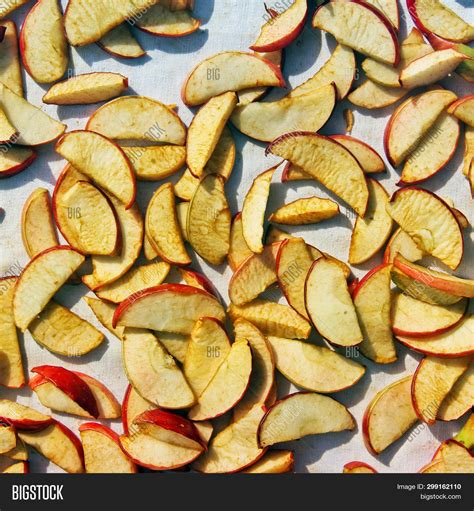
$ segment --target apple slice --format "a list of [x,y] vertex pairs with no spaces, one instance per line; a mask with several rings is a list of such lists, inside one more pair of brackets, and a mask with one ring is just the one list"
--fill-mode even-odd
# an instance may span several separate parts
[[138,429],[136,424],[134,423],[134,419],[146,411],[157,409],[156,405],[146,400],[129,384],[126,391],[122,405],[122,423],[125,435],[129,435]]
[[454,438],[458,442],[465,446],[467,449],[471,450],[474,446],[474,414],[471,413],[468,419],[464,424],[462,428]]
[[276,474],[293,472],[294,468],[294,455],[293,451],[277,450],[265,453],[264,457],[248,468],[241,473],[252,474]]
[[393,227],[393,220],[386,210],[389,203],[389,195],[381,184],[373,179],[367,178],[367,184],[369,191],[369,199],[367,211],[365,217],[357,217],[352,234],[349,255],[349,262],[355,265],[365,262],[375,255],[384,246],[392,231]]
[[345,464],[343,469],[343,473],[356,474],[373,474],[378,472],[374,468],[363,462],[356,461]]
[[11,450],[5,453],[4,455],[9,458],[16,461],[27,461],[29,457],[28,449],[24,442],[20,438],[16,437],[16,446]]
[[172,355],[176,360],[182,364],[184,363],[185,358],[189,341],[189,335],[185,335],[167,332],[156,332],[159,337],[160,341],[166,349],[170,355]]
[[399,48],[396,33],[392,25],[382,13],[371,5],[359,0],[342,1],[338,0],[332,0],[327,4],[323,5],[318,8],[313,18],[312,24],[314,28],[318,28],[332,34],[340,44],[344,44],[363,54],[380,61],[397,66],[399,59]]
[[276,366],[279,372],[293,384],[306,390],[321,393],[330,393],[342,391],[356,384],[363,376],[365,372],[365,367],[325,347],[317,346],[311,343],[269,336],[268,340],[271,345],[275,359]]
[[434,424],[439,409],[443,401],[449,393],[457,381],[466,371],[470,363],[470,357],[448,359],[430,356],[425,358],[420,362],[413,378],[412,391],[413,406],[419,419],[429,424]]
[[67,246],[58,246],[43,251],[33,258],[24,269],[15,286],[13,301],[13,311],[16,324],[23,332],[33,320],[45,307],[51,298],[81,265],[84,261],[84,256]]
[[329,137],[338,142],[351,152],[360,164],[365,174],[382,173],[386,171],[385,163],[379,154],[370,146],[364,142],[354,137],[347,135],[333,135]]
[[99,40],[96,43],[99,47],[114,57],[129,59],[133,59],[142,57],[146,55],[146,53],[132,33],[128,23],[124,22],[108,32]]
[[363,336],[358,321],[356,311],[347,287],[346,279],[342,270],[337,264],[324,258],[320,258],[313,263],[307,275],[305,286],[305,299],[307,312],[312,322],[321,335],[330,342],[339,346],[354,346],[362,342]]
[[123,151],[128,158],[133,168],[138,179],[148,181],[155,181],[163,179],[173,174],[182,168],[186,160],[186,150],[185,146],[165,145],[159,146],[122,146]]
[[19,96],[23,96],[23,79],[21,73],[21,69],[19,57],[17,30],[15,22],[9,20],[0,21],[0,29],[4,29],[5,31],[3,39],[0,45],[1,50],[0,61],[0,81],[4,84],[12,91]]
[[85,423],[80,425],[79,430],[84,450],[85,471],[88,473],[137,473],[137,466],[129,459],[120,447],[119,435],[109,428],[101,424],[95,423]]
[[456,71],[462,78],[470,83],[474,83],[474,62],[471,60],[474,56],[474,49],[466,44],[453,42],[442,38],[432,33],[428,33],[426,36],[429,42],[434,49],[439,50],[451,48],[470,57],[470,59],[463,62],[459,65]]
[[459,99],[450,105],[448,109],[448,113],[452,114],[472,128],[474,128],[474,94],[472,94]]
[[[78,170],[90,178],[102,188],[113,195],[126,205],[127,209],[131,208],[135,200],[136,192],[135,174],[129,161],[120,147],[103,135],[89,131],[83,131],[77,130],[66,134],[56,143],[56,151],[73,165]],[[107,165],[103,167],[106,160]]]
[[56,302],[50,301],[39,315],[30,324],[28,329],[34,339],[40,346],[45,348],[51,352],[62,356],[73,357],[85,355],[100,346],[105,338],[103,334],[92,325],[69,310]]
[[246,259],[254,254],[248,246],[243,235],[242,219],[242,215],[239,211],[235,216],[232,223],[230,235],[230,243],[229,252],[227,257],[229,265],[234,272]]
[[341,144],[327,137],[313,133],[305,132],[294,132],[283,136],[271,143],[266,151],[290,161],[304,170],[353,207],[360,216],[364,216],[367,207],[369,195],[368,189],[362,168],[353,155]]
[[199,398],[205,390],[230,352],[231,346],[229,339],[221,323],[213,318],[200,318],[195,324],[190,336],[190,341],[187,349],[183,367],[184,374],[195,396]]
[[300,199],[285,205],[278,209],[270,216],[269,221],[276,223],[288,225],[303,225],[317,223],[324,220],[332,218],[339,214],[339,205],[330,199],[324,199],[316,197],[309,197]]
[[96,299],[89,297],[84,297],[84,299],[87,304],[91,309],[95,316],[98,320],[106,329],[120,340],[124,339],[123,338],[124,327],[118,326],[114,329],[112,325],[113,318],[116,308],[116,306],[110,303],[107,303],[101,300]]
[[445,306],[429,304],[415,299],[407,294],[395,292],[392,303],[391,320],[393,332],[397,335],[412,337],[430,337],[438,335],[450,330],[456,326],[462,320],[466,313],[468,300],[464,299],[454,304]]
[[142,96],[126,96],[112,100],[96,110],[87,123],[86,129],[94,131],[112,139],[125,140],[130,139],[144,142],[165,143],[183,146],[186,141],[186,128],[176,112],[170,107],[156,100]]
[[12,450],[16,447],[17,441],[15,432],[14,427],[2,424],[0,427],[0,454],[5,454]]
[[218,290],[207,276],[202,273],[192,270],[188,268],[177,268],[182,278],[187,285],[198,288],[207,292],[213,295],[221,301],[221,298]]
[[345,406],[327,396],[308,392],[299,392],[290,395],[278,401],[268,409],[259,426],[258,433],[258,445],[263,448],[282,442],[300,439],[308,435],[320,434],[354,429],[356,425],[354,419]]
[[415,24],[425,35],[432,33],[449,40],[463,42],[468,42],[474,38],[474,28],[438,0],[407,0],[407,4],[409,12]]
[[252,356],[249,345],[246,339],[237,339],[233,344],[226,358],[218,368],[207,386],[198,398],[198,403],[189,411],[189,418],[196,421],[202,421],[211,419],[222,415],[235,406],[243,397],[248,387],[252,368]]
[[192,17],[190,13],[186,10],[172,10],[169,1],[160,0],[159,4],[154,4],[143,12],[136,20],[136,26],[144,32],[155,36],[168,37],[182,37],[191,34],[200,28],[201,21]]
[[445,421],[457,420],[470,410],[472,409],[472,404],[474,401],[474,365],[471,363],[469,367],[463,375],[456,382],[447,396],[442,402],[437,414],[437,419]]
[[5,114],[3,110],[0,109],[0,144],[6,144],[7,146],[15,142],[19,135],[15,128],[12,125]]
[[18,435],[27,445],[32,447],[40,454],[56,465],[69,473],[80,473],[84,472],[83,459],[83,450],[81,442],[71,430],[58,421],[54,420],[54,422],[45,428],[39,431],[19,431]]
[[474,473],[474,461],[473,456],[469,450],[456,441],[451,439],[443,443],[440,453],[443,465],[446,473]]
[[397,354],[390,325],[390,314],[392,297],[390,286],[391,264],[382,264],[367,273],[356,286],[352,296],[363,336],[363,340],[360,345],[360,349],[363,355],[377,363],[388,364],[397,360]]
[[376,83],[370,80],[367,80],[361,85],[348,95],[348,100],[353,104],[360,107],[370,109],[378,109],[387,107],[395,103],[408,94],[409,91],[401,88],[397,88],[387,87]]
[[18,430],[36,430],[44,428],[52,423],[53,419],[49,416],[37,411],[34,409],[16,402],[5,399],[0,399],[0,417],[1,421],[12,426]]
[[3,470],[2,473],[7,474],[25,474],[29,473],[28,463],[24,461],[17,463],[11,465]]
[[264,249],[263,242],[265,212],[269,198],[271,181],[277,167],[272,167],[256,177],[248,191],[244,201],[241,216],[243,237],[249,249],[255,253],[262,253]]
[[23,171],[33,163],[37,156],[36,152],[32,148],[19,146],[12,146],[7,149],[5,145],[0,151],[0,179],[9,177]]
[[311,327],[309,323],[290,307],[264,300],[255,300],[252,302],[242,306],[237,306],[231,303],[228,309],[228,313],[233,321],[239,318],[243,318],[252,323],[266,335],[273,335],[288,338],[307,339],[311,331]]
[[336,102],[336,86],[332,83],[296,96],[288,96],[274,102],[255,102],[245,106],[237,107],[230,120],[238,130],[250,137],[260,141],[270,142],[291,131],[317,131],[325,125],[333,112]]
[[423,139],[441,114],[448,106],[456,100],[455,94],[450,91],[439,89],[435,89],[419,95],[411,97],[400,105],[393,113],[386,127],[384,138],[385,151],[388,158],[393,166],[399,166],[415,149]]
[[415,262],[423,258],[424,254],[418,247],[411,237],[406,233],[402,229],[398,228],[390,239],[386,247],[384,255],[384,263],[393,263],[398,254],[408,261]]
[[[272,86],[285,87],[285,82],[279,67],[268,61],[254,54],[234,51],[227,51],[215,55],[203,61],[197,65],[186,79],[181,92],[182,99],[187,105],[192,106],[203,104],[213,97],[229,91],[238,91],[255,87],[266,86]],[[207,77],[212,77],[211,81]]]
[[398,31],[400,27],[400,17],[398,4],[398,0],[366,0],[366,2],[379,10],[391,23],[396,31]]

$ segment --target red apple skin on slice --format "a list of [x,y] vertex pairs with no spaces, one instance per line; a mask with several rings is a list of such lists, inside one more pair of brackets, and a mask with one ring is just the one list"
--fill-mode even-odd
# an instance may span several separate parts
[[291,451],[275,450],[266,453],[260,460],[242,472],[248,474],[275,474],[293,472],[294,468],[294,453]]
[[449,421],[456,420],[472,409],[474,401],[474,366],[471,361],[470,367],[466,371],[457,381],[447,396],[443,401],[437,413],[437,420]]
[[37,157],[37,153],[32,148],[19,146],[12,146],[6,151],[0,151],[0,179],[7,178],[21,172],[30,166],[34,162]]
[[125,435],[130,435],[130,432],[136,427],[133,423],[134,419],[144,412],[150,410],[157,409],[156,405],[146,400],[135,390],[131,384],[129,384],[125,393],[122,404],[122,423]]
[[378,173],[382,173],[386,172],[385,164],[378,152],[365,142],[349,135],[332,135],[330,138],[337,141],[348,149],[353,154],[360,164],[366,174]]
[[0,28],[6,30],[2,41],[0,47],[2,51],[0,58],[0,81],[16,94],[23,97],[23,80],[20,66],[16,24],[13,21],[5,20],[0,23]]
[[454,115],[461,120],[466,124],[473,128],[474,128],[474,94],[472,94],[459,99],[448,107],[448,112]]
[[129,59],[133,59],[142,57],[146,55],[145,50],[140,45],[133,35],[128,23],[124,22],[107,33],[96,43],[100,48],[114,57]]
[[343,473],[362,474],[373,474],[378,472],[374,468],[364,462],[356,461],[346,463],[343,468]]
[[0,420],[5,423],[12,425],[18,430],[36,430],[45,428],[54,421],[51,417],[19,403],[5,399],[0,399]]
[[11,465],[2,471],[2,473],[7,474],[5,473],[12,474],[25,474],[29,473],[29,467],[28,462],[22,461],[23,462],[16,463],[12,465]]

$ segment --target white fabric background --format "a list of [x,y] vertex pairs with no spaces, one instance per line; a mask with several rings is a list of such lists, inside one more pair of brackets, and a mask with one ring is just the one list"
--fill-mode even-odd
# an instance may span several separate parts
[[[261,0],[197,0],[195,13],[203,22],[202,30],[182,39],[155,38],[137,31],[137,36],[149,55],[135,62],[114,59],[94,45],[72,50],[71,69],[77,74],[95,71],[110,71],[119,72],[129,77],[130,93],[150,96],[166,103],[178,103],[180,115],[188,126],[193,114],[180,100],[181,83],[193,66],[206,57],[224,50],[246,50],[255,39],[263,22],[264,6]],[[368,367],[367,374],[355,388],[339,393],[335,397],[349,407],[359,425],[356,431],[307,438],[294,443],[297,472],[341,472],[343,465],[349,461],[361,460],[369,463],[382,472],[414,472],[429,461],[437,445],[459,429],[460,423],[438,423],[432,427],[421,427],[413,441],[402,440],[377,458],[368,453],[362,441],[361,420],[367,404],[377,391],[406,374],[412,373],[421,357],[400,347],[398,362],[388,366],[376,365],[365,360],[361,361]],[[0,181],[0,206],[5,209],[6,215],[0,227],[1,250],[0,257],[0,274],[5,275],[12,267],[25,265],[28,259],[21,242],[20,217],[23,203],[32,191],[39,186],[52,190],[56,179],[64,164],[51,145],[39,149],[40,157],[28,170],[9,179]],[[121,401],[127,384],[121,362],[119,341],[105,331],[108,340],[90,355],[76,359],[58,357],[37,345],[27,332],[22,342],[26,355],[26,371],[39,364],[54,364],[81,371],[97,378],[109,387]],[[313,30],[308,23],[302,34],[286,51],[284,74],[289,86],[296,86],[312,75],[328,58],[335,45],[331,37]],[[276,162],[264,155],[265,144],[256,143],[233,130],[237,143],[238,155],[233,175],[226,187],[232,212],[237,212],[253,178]],[[352,134],[369,143],[383,155],[383,131],[393,107],[373,112],[355,108],[346,101],[338,105],[329,124],[322,129],[323,134],[343,133],[345,126],[342,113],[344,108],[353,108],[355,115],[355,124]],[[348,214],[320,224],[291,230],[322,250],[347,260],[353,218]],[[472,223],[474,219],[468,184],[460,171],[464,144],[461,140],[454,160],[435,178],[422,185],[444,196],[451,197]],[[40,87],[26,74],[27,99],[65,122],[71,130],[83,127],[96,106],[53,107],[42,104],[41,99],[46,87]],[[318,184],[298,183],[280,184],[278,173],[272,186],[269,211],[296,198],[315,194],[325,198],[326,192]],[[59,292],[58,300],[95,325],[102,328],[81,298],[86,290],[84,286],[75,287],[68,286]],[[227,287],[230,271],[228,267],[211,268],[197,260],[193,266],[205,270],[227,301]],[[473,261],[473,234],[470,228],[466,234],[466,254],[458,275],[474,278]],[[0,395],[43,409],[37,399],[27,387],[19,391],[0,390]],[[454,10],[473,21],[473,9],[468,9],[471,0],[445,0]],[[454,75],[443,83],[462,95],[473,92],[466,82]],[[159,183],[140,183],[138,197],[143,209]],[[61,471],[33,452],[31,471]],[[397,172],[391,168],[387,174],[378,178],[391,194],[396,188]],[[54,414],[75,432],[82,421],[68,415]],[[359,278],[380,261],[375,258],[353,271]],[[19,26],[31,3],[13,15]],[[402,36],[406,34],[413,22],[402,20]],[[285,395],[291,387],[281,381],[279,395]],[[107,421],[118,432],[122,431],[120,421]],[[271,97],[285,95],[282,89],[273,93]]]

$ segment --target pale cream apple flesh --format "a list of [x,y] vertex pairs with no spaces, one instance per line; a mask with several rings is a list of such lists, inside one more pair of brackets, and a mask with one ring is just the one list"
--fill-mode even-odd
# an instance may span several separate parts
[[143,57],[146,53],[132,33],[128,23],[124,22],[108,32],[100,39],[98,40],[96,44],[105,51],[113,56],[122,58],[131,59]]
[[23,96],[23,81],[19,57],[17,30],[15,23],[10,20],[4,20],[0,22],[0,26],[6,28],[3,40],[0,44],[1,51],[0,58],[0,82],[5,84],[9,89],[19,96]]
[[230,241],[229,252],[227,258],[229,265],[233,271],[236,271],[239,266],[250,256],[254,254],[248,246],[243,235],[242,218],[241,213],[238,213],[234,218],[232,223],[230,235]]
[[385,249],[384,260],[385,263],[392,263],[398,254],[402,256],[410,262],[415,262],[421,260],[425,254],[418,247],[411,237],[404,231],[400,228],[398,228],[391,237]]
[[146,181],[156,181],[168,177],[178,171],[185,165],[186,159],[186,150],[185,146],[168,145],[162,145],[158,146],[122,146],[123,151],[130,161],[137,178]]
[[393,104],[409,93],[407,89],[387,87],[376,83],[370,80],[367,80],[348,95],[348,100],[353,104],[360,107],[368,109],[377,109],[384,108]]
[[471,361],[470,366],[456,382],[446,397],[442,402],[437,414],[437,419],[445,421],[457,420],[471,409],[474,398],[474,366]]
[[339,206],[333,200],[314,197],[300,199],[285,205],[277,210],[269,217],[269,221],[276,223],[288,225],[303,225],[317,223],[324,220],[329,219],[339,214]]
[[459,99],[448,108],[448,112],[452,114],[472,128],[474,128],[474,94]]
[[188,10],[171,10],[169,3],[162,0],[158,3],[156,3],[144,12],[136,21],[136,26],[145,32],[152,35],[168,37],[181,37],[195,32],[201,24],[200,20],[193,18]]

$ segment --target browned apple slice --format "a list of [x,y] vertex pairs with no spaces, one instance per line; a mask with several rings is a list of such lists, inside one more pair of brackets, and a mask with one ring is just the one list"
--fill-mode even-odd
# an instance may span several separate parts
[[347,287],[346,279],[342,270],[337,264],[324,258],[320,258],[314,262],[307,275],[305,286],[305,297],[306,309],[308,314],[319,333],[330,342],[340,346],[352,346],[362,343],[363,337],[358,321],[356,311]]
[[391,296],[390,281],[391,264],[383,264],[375,268],[366,274],[357,285],[352,295],[363,337],[360,349],[365,356],[377,363],[386,364],[394,362],[397,358],[396,350],[390,325]]
[[186,150],[185,146],[165,145],[159,146],[122,146],[123,151],[130,161],[138,179],[148,181],[154,181],[163,179],[173,174],[182,168],[185,163],[186,157]]
[[56,302],[50,301],[42,311],[30,324],[28,329],[35,341],[53,353],[64,356],[73,357],[84,355],[95,349],[102,344],[105,338],[103,334],[92,325],[69,310]]
[[34,430],[43,429],[54,421],[49,415],[46,415],[34,409],[16,402],[5,399],[0,399],[0,418],[4,423],[12,425],[18,430]]
[[263,458],[242,472],[242,473],[253,474],[275,474],[293,472],[294,466],[294,455],[293,451],[275,450],[265,454]]
[[474,401],[474,366],[471,361],[470,366],[462,376],[456,382],[446,397],[442,402],[437,414],[437,419],[446,421],[457,420],[470,410],[472,409],[472,404]]
[[409,92],[406,89],[387,87],[376,83],[370,80],[367,80],[355,90],[349,94],[348,98],[351,103],[362,108],[373,109],[377,109],[386,107],[392,105],[405,96]]
[[157,409],[157,406],[143,398],[134,388],[133,386],[129,384],[125,393],[122,405],[122,423],[125,435],[128,435],[137,430],[137,425],[132,421],[137,417],[146,411]]
[[126,140],[137,140],[145,142],[166,143],[183,146],[186,141],[186,128],[176,112],[170,107],[156,100],[142,96],[126,96],[112,100],[96,110],[87,123],[86,129],[97,132],[111,139]]
[[317,346],[311,343],[269,336],[268,340],[271,345],[275,358],[276,367],[281,374],[293,384],[306,390],[322,393],[331,393],[344,390],[356,384],[363,376],[365,372],[365,367],[325,347]]
[[393,296],[391,319],[393,332],[397,335],[412,337],[430,337],[438,335],[452,329],[462,320],[465,315],[467,309],[468,301],[464,299],[454,304],[445,306],[430,304],[420,301],[404,293],[395,293]]
[[97,45],[112,56],[127,59],[131,59],[143,57],[146,53],[132,33],[128,23],[124,22],[108,32],[96,43]]
[[333,200],[314,197],[300,199],[285,205],[277,210],[270,216],[269,221],[287,225],[301,225],[317,223],[324,220],[329,219],[339,214],[339,206]]
[[381,173],[386,171],[385,164],[380,155],[370,146],[364,142],[354,137],[347,135],[332,135],[330,138],[340,143],[353,154],[360,164],[365,174]]
[[299,439],[308,435],[328,433],[355,429],[355,420],[344,405],[327,396],[308,392],[299,392],[288,396],[277,402],[268,409],[259,426],[258,433],[258,442],[261,447],[267,447],[282,442]]
[[229,91],[236,91],[262,86],[276,86],[283,87],[285,83],[279,67],[266,60],[261,58],[254,54],[234,51],[230,51],[217,54],[199,63],[186,79],[181,92],[182,99],[187,105],[192,106],[203,104],[211,98]]
[[57,246],[41,252],[30,261],[23,271],[15,286],[13,301],[13,311],[16,324],[23,332],[37,315],[41,312],[58,289],[65,283],[84,261],[84,256],[67,246]]
[[191,34],[200,28],[201,21],[192,17],[190,13],[186,10],[172,10],[170,0],[160,0],[159,4],[155,4],[145,11],[136,21],[136,26],[146,33],[157,36],[168,37],[182,37]]
[[231,118],[232,123],[243,133],[257,140],[270,142],[291,131],[317,131],[324,126],[333,112],[336,102],[336,86],[332,83],[296,96],[289,96],[277,101],[269,102],[255,102],[245,106],[241,106],[236,108]]
[[0,179],[9,177],[25,170],[36,159],[37,155],[35,151],[32,148],[19,146],[10,146],[6,152],[3,147],[3,150],[0,150]]
[[420,249],[438,259],[452,269],[456,269],[462,260],[464,249],[462,230],[450,207],[434,193],[421,189],[410,187],[397,191],[392,197],[387,207],[387,211],[396,223],[408,234],[412,237]]
[[84,472],[83,459],[83,450],[81,442],[71,430],[58,421],[54,421],[51,425],[39,431],[19,431],[18,435],[27,445],[32,447],[40,454],[64,470],[69,473],[80,473]]
[[231,222],[231,216],[224,188],[224,180],[221,176],[214,174],[208,174],[201,181],[190,204],[187,216],[187,234],[189,242],[197,253],[211,264],[221,264],[229,252],[229,246]]
[[360,165],[353,155],[343,146],[330,138],[313,133],[305,132],[296,132],[281,137],[270,144],[267,151],[292,162],[323,184],[355,209],[360,216],[364,216],[367,207],[369,194],[363,171]]
[[365,445],[369,451],[376,455],[379,454],[399,439],[416,423],[418,419],[412,403],[411,392],[412,376],[408,376],[389,385],[377,393],[370,403],[365,412],[363,417],[362,428]]
[[343,473],[356,474],[373,474],[378,472],[374,468],[363,462],[356,461],[345,464],[343,469]]
[[306,320],[290,307],[264,300],[255,300],[252,302],[239,307],[231,303],[228,309],[228,313],[233,322],[239,318],[243,318],[252,323],[266,335],[272,335],[286,338],[307,339],[311,331],[311,326]]
[[470,363],[470,357],[448,359],[430,356],[425,358],[420,362],[413,378],[412,391],[413,406],[419,419],[429,424],[434,424],[439,409],[443,401],[449,393],[457,381],[466,371]]
[[472,94],[459,99],[449,106],[448,112],[456,117],[472,128],[474,128],[474,94]]
[[51,83],[61,78],[67,69],[69,56],[68,46],[64,30],[62,9],[59,0],[38,0],[25,18],[20,32],[20,49],[25,69],[37,83]]

